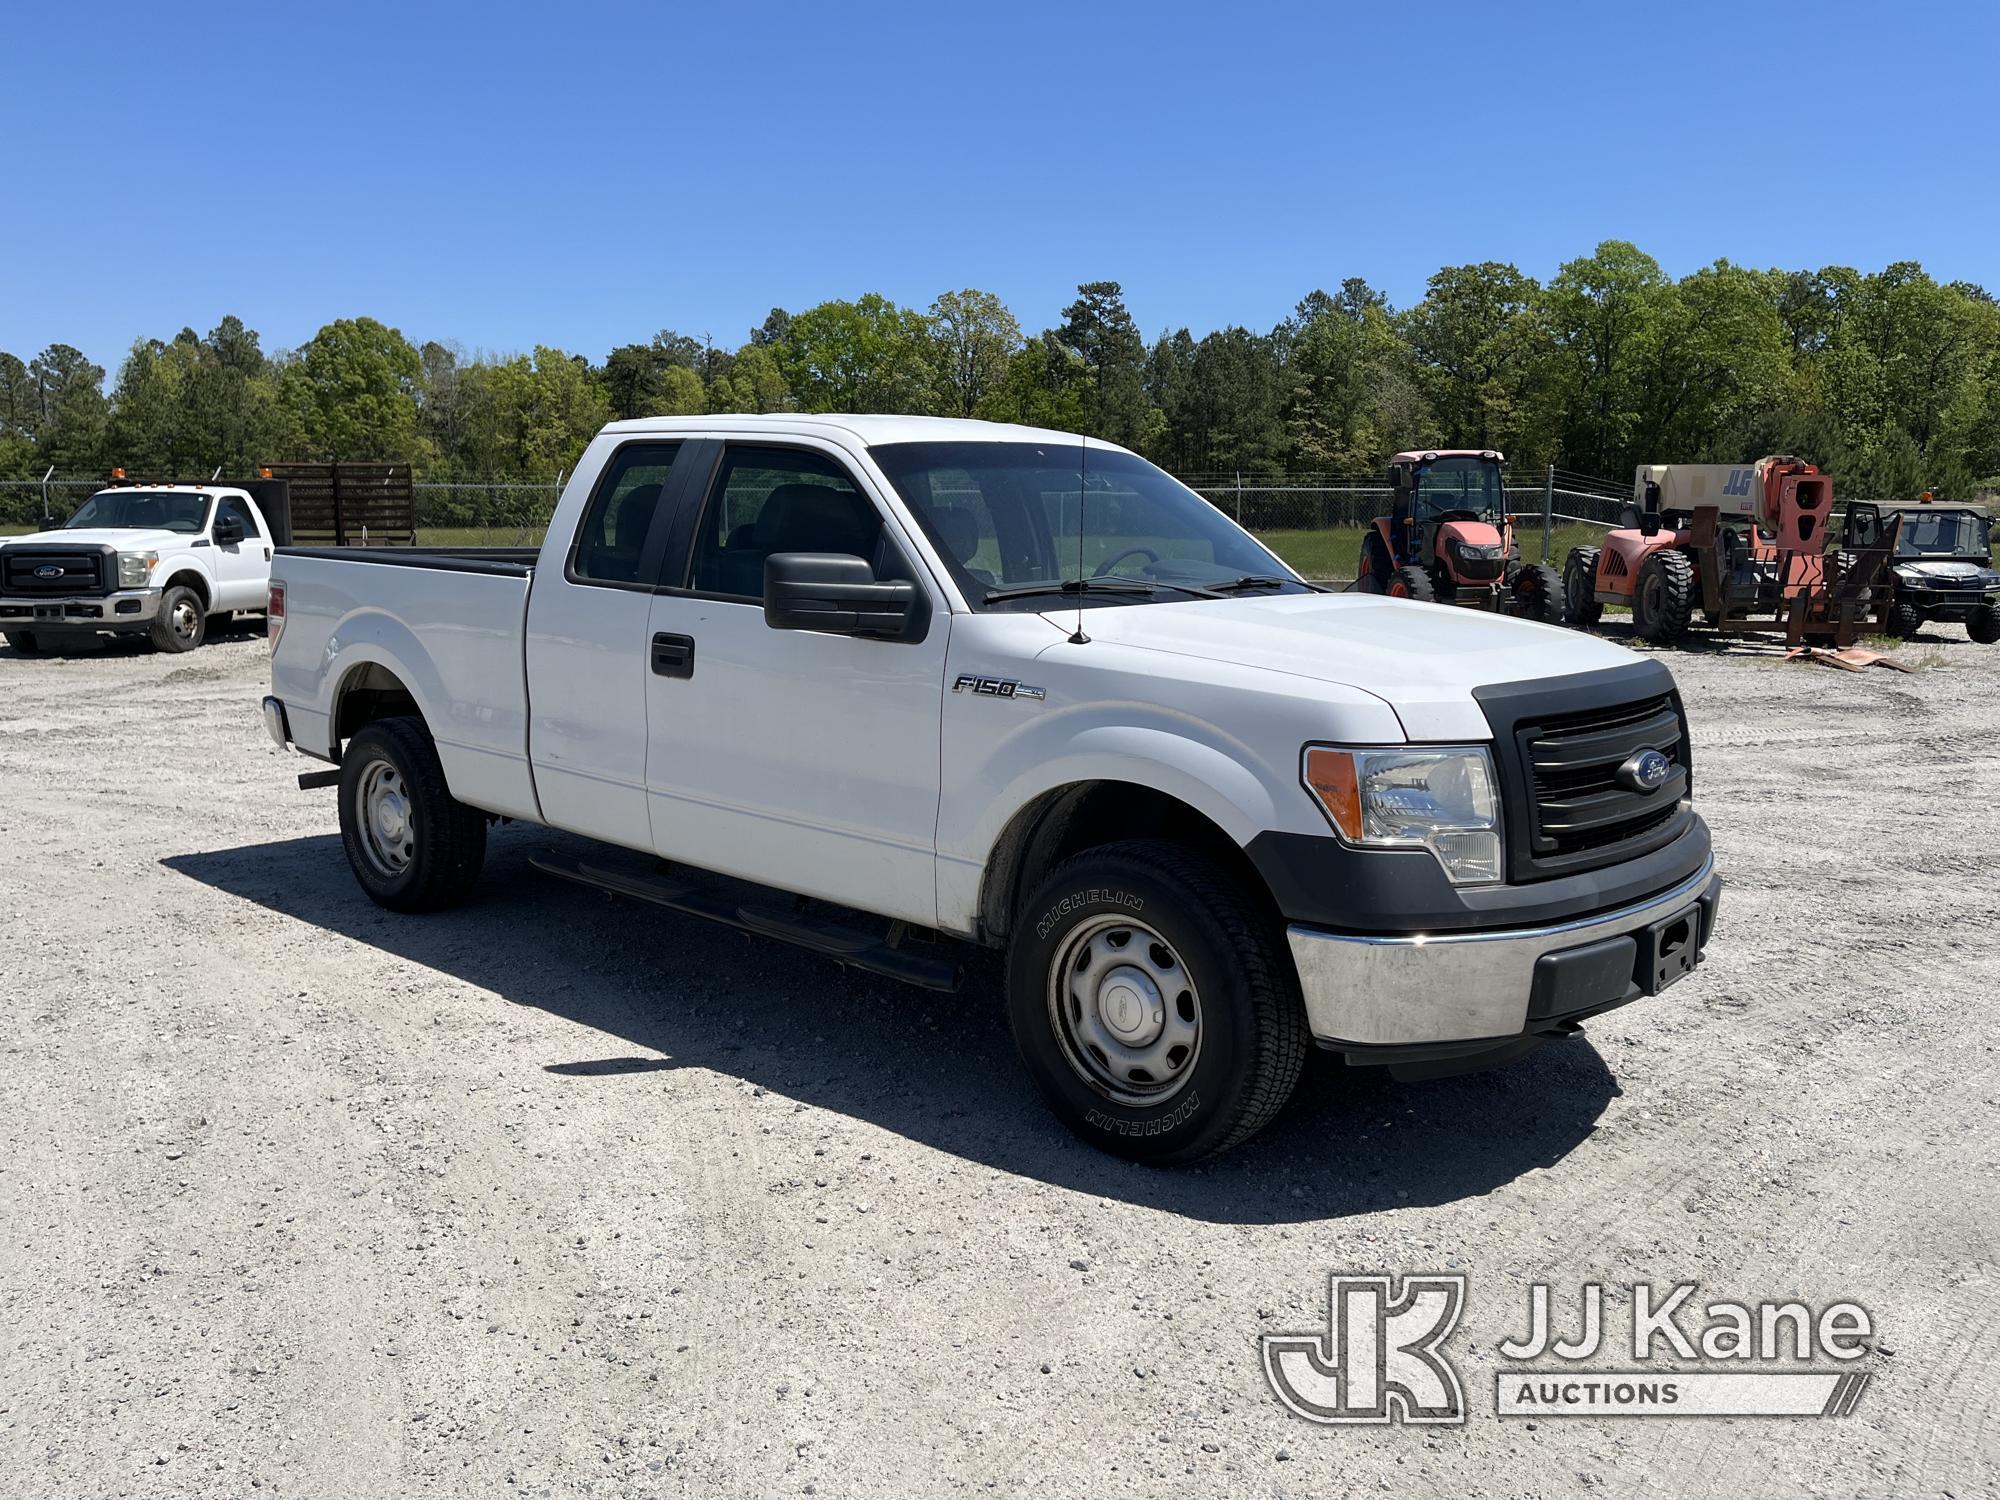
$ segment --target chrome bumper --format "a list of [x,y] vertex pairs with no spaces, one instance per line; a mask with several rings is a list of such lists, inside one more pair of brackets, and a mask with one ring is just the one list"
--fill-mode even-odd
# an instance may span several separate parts
[[44,629],[105,630],[148,623],[158,614],[162,593],[159,589],[123,590],[111,594],[55,598],[45,597],[0,597],[0,626],[25,631]]
[[[1641,937],[1658,924],[1700,903],[1696,948],[1707,941],[1721,884],[1711,855],[1695,874],[1639,904],[1551,926],[1429,935],[1349,935],[1292,925],[1287,932],[1313,1037],[1330,1047],[1404,1047],[1492,1040],[1496,1045],[1536,1030],[1537,1020],[1559,1026],[1563,1013],[1530,1017],[1539,960],[1625,936]],[[1651,990],[1642,985],[1635,993],[1606,994],[1597,1009]]]

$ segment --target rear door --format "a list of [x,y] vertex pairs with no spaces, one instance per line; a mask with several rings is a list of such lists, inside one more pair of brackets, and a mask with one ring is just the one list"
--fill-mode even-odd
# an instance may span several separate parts
[[666,545],[683,441],[641,435],[614,448],[602,467],[560,571],[544,563],[534,577],[528,604],[526,665],[532,721],[528,746],[544,820],[554,826],[637,849],[651,848],[646,784],[648,671],[645,646],[654,587]]
[[218,501],[210,534],[225,518],[239,522],[243,534],[239,542],[213,544],[216,593],[214,604],[217,611],[261,609],[268,603],[267,591],[272,545],[270,535],[256,507],[242,496],[225,495]]
[[[724,441],[687,491],[663,590],[651,600],[646,681],[650,724],[647,764],[654,849],[663,857],[933,926],[936,919],[935,846],[944,663],[950,620],[947,603],[874,491],[834,445],[789,439]],[[924,639],[902,642],[769,627],[762,608],[764,558],[775,552],[849,553],[869,558],[879,577],[911,577],[931,599]]]

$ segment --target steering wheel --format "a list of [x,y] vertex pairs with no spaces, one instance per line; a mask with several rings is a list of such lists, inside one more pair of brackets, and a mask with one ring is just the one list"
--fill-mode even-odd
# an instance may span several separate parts
[[1160,557],[1153,549],[1143,546],[1132,546],[1121,551],[1098,566],[1093,573],[1092,577],[1105,577],[1121,562],[1127,558],[1136,555],[1143,555],[1150,563],[1157,563]]

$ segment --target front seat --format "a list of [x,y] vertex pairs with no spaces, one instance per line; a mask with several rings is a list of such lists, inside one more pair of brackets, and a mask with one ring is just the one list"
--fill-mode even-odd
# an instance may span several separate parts
[[930,514],[930,519],[943,548],[968,576],[985,585],[991,585],[996,581],[989,570],[969,566],[971,559],[978,552],[981,540],[978,516],[970,509],[958,506],[935,508]]
[[810,483],[783,484],[771,492],[756,521],[754,548],[765,557],[782,552],[830,553],[856,555],[872,560],[880,531],[880,521],[866,501],[851,491]]

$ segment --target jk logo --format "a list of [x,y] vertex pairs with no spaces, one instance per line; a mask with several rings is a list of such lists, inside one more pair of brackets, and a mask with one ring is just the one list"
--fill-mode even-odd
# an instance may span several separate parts
[[1260,1339],[1265,1377],[1280,1401],[1298,1416],[1322,1424],[1368,1423],[1463,1424],[1467,1414],[1459,1373],[1438,1348],[1454,1329],[1463,1309],[1467,1279],[1461,1275],[1405,1276],[1395,1297],[1389,1275],[1330,1275],[1328,1322],[1325,1331],[1265,1335]]

